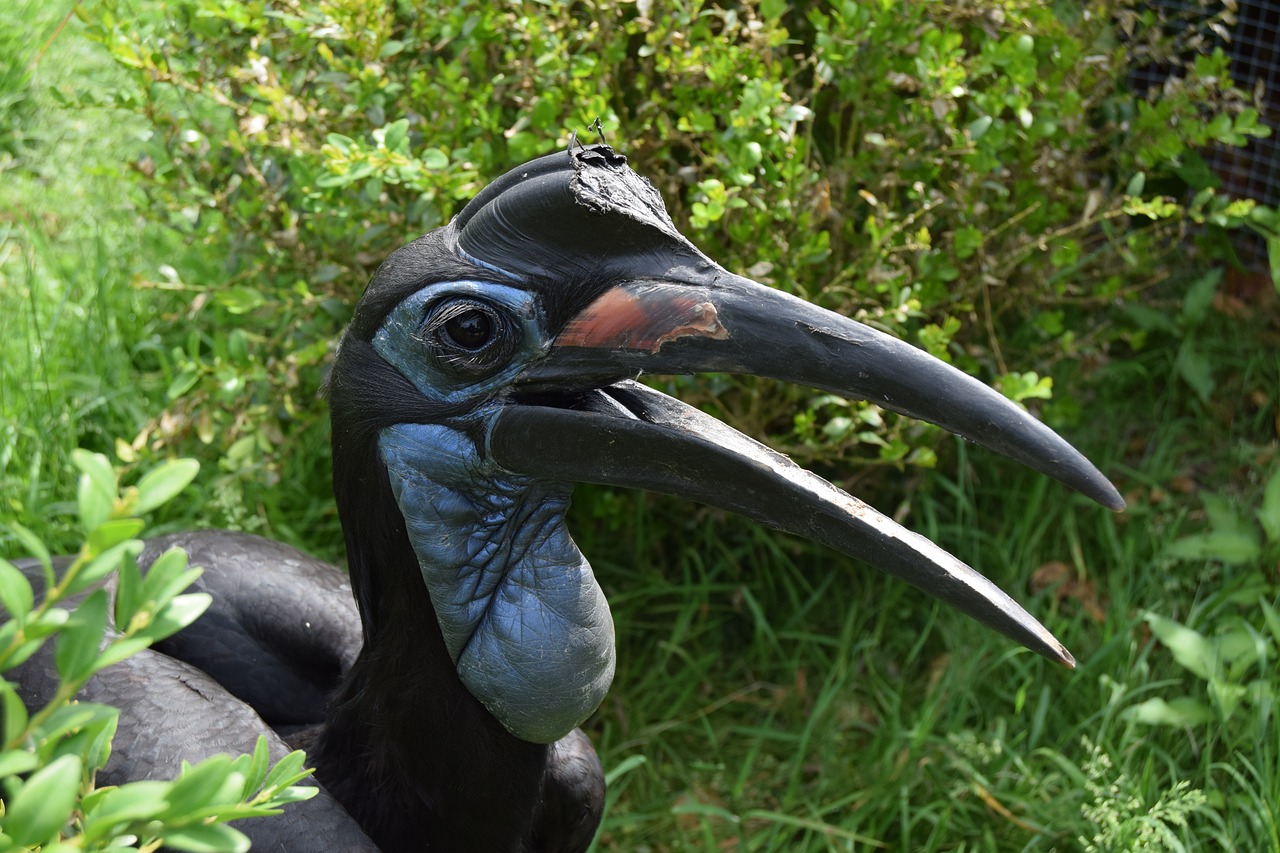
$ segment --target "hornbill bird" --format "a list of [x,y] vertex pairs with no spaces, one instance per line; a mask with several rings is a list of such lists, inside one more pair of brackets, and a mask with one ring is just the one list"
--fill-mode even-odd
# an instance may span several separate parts
[[[725,270],[677,232],[656,189],[604,143],[547,155],[514,169],[485,188],[450,223],[391,253],[374,275],[340,344],[326,388],[331,409],[334,489],[345,538],[349,576],[276,543],[240,534],[204,531],[150,542],[143,563],[175,543],[188,549],[215,601],[207,615],[162,644],[94,677],[84,695],[123,708],[115,751],[99,782],[172,775],[180,759],[249,749],[258,733],[273,730],[307,742],[323,796],[245,827],[262,850],[576,851],[588,847],[601,815],[604,774],[580,725],[601,703],[614,673],[614,626],[603,592],[565,527],[574,482],[631,487],[691,498],[815,540],[906,581],[1046,657],[1070,666],[1073,658],[1043,626],[988,580],[920,535],[710,416],[635,381],[639,375],[713,371],[759,375],[867,400],[892,411],[929,421],[1043,472],[1114,510],[1124,506],[1113,485],[1063,439],[989,387],[891,336]],[[50,693],[51,664],[35,660],[22,672],[22,691],[32,702]]]

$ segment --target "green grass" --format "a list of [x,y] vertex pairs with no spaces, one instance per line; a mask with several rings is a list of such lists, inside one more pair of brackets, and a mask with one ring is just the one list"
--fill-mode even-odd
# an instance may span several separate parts
[[[997,580],[1045,621],[1078,657],[1074,673],[1053,666],[913,591],[844,558],[720,513],[665,499],[582,489],[573,522],[615,609],[620,664],[614,690],[587,726],[611,775],[609,807],[597,850],[1127,850],[1280,850],[1280,735],[1271,718],[1278,647],[1258,603],[1277,603],[1276,554],[1242,562],[1175,559],[1169,546],[1206,525],[1202,493],[1220,494],[1243,513],[1258,508],[1265,479],[1277,466],[1275,417],[1280,375],[1275,319],[1217,317],[1200,330],[1218,386],[1204,404],[1176,379],[1177,339],[1153,337],[1147,348],[1061,382],[1084,382],[1084,417],[1061,428],[1133,498],[1127,513],[1116,516],[1007,461],[956,442],[933,474],[912,476],[906,498],[864,495],[884,510],[909,509],[907,523]],[[181,353],[229,331],[195,309],[190,294],[152,286],[170,265],[181,280],[216,279],[218,248],[182,242],[147,215],[124,181],[141,130],[119,111],[64,107],[60,96],[105,86],[113,66],[69,31],[57,40],[59,61],[0,77],[0,126],[15,128],[0,146],[0,520],[22,522],[56,545],[74,542],[72,448],[114,452],[162,419]],[[197,452],[206,460],[206,475],[163,526],[240,523],[335,556],[339,547],[327,486],[301,461],[284,463],[278,483],[247,485],[243,471],[224,462],[229,448],[177,430],[125,452],[126,458]],[[1233,678],[1257,696],[1228,715],[1143,621],[1148,611],[1190,625],[1206,638],[1241,629],[1256,635],[1260,659]],[[27,29],[25,38],[0,41],[0,68],[27,68],[66,10],[32,1],[0,9],[0,33]],[[1133,709],[1153,697],[1210,702],[1215,719],[1186,727],[1154,726],[1133,719]],[[1076,585],[1031,589],[1033,571],[1060,562]],[[311,431],[297,438],[294,460],[323,456],[326,435]],[[17,548],[0,529],[0,553]]]

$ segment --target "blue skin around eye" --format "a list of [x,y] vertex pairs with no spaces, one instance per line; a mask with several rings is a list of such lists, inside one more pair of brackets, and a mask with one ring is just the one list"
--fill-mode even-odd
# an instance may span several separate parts
[[[506,386],[533,361],[545,354],[552,341],[543,334],[543,322],[536,296],[528,291],[486,282],[460,281],[429,285],[407,298],[393,309],[373,338],[374,348],[386,361],[398,369],[428,399],[448,403],[464,403]],[[518,342],[507,365],[495,373],[479,381],[473,377],[455,374],[441,368],[429,348],[419,336],[423,320],[431,303],[456,297],[469,297],[481,299],[504,310],[514,324]]]
[[[615,664],[614,630],[609,607],[588,563],[570,537],[565,520],[572,484],[515,476],[482,458],[471,438],[460,430],[437,424],[401,424],[382,430],[378,445],[446,643],[463,683],[513,735],[532,742],[551,743],[564,736],[596,709],[611,685]],[[484,419],[487,413],[482,408],[473,417]]]

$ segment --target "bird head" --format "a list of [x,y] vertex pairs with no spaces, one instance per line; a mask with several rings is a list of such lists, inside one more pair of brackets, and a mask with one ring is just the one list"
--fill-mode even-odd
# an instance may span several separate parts
[[[633,380],[642,374],[686,374],[709,371],[759,375],[867,400],[892,411],[926,420],[1043,472],[1115,510],[1124,506],[1113,485],[1063,439],[989,387],[894,337],[723,269],[677,232],[657,191],[605,144],[544,156],[511,171],[480,192],[453,221],[392,253],[376,272],[341,343],[330,381],[335,475],[356,591],[368,637],[378,630],[375,581],[357,570],[380,535],[407,538],[451,660],[462,683],[513,735],[534,742],[553,742],[595,711],[615,671],[613,626],[606,598],[566,529],[565,516],[574,482],[602,483],[684,496],[829,545],[909,583],[1051,659],[1072,666],[1071,655],[1040,623],[983,576],[921,536],[711,416]],[[388,491],[387,513],[360,490]]]

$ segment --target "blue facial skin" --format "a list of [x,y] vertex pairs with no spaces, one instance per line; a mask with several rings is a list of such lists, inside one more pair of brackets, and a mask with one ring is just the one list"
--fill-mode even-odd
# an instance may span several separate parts
[[[572,540],[564,522],[573,484],[515,476],[483,457],[471,435],[483,434],[502,404],[487,400],[456,424],[400,424],[382,430],[378,446],[449,651],[464,684],[512,734],[530,742],[551,743],[564,736],[595,710],[611,685],[616,661],[611,613],[589,565]],[[451,403],[486,400],[550,346],[543,337],[536,302],[529,292],[488,284],[457,282],[427,287],[395,309],[374,338],[374,347],[428,398]],[[457,296],[481,298],[504,309],[520,330],[520,340],[508,365],[479,381],[459,377],[430,354],[419,333],[423,317],[437,301]]]

